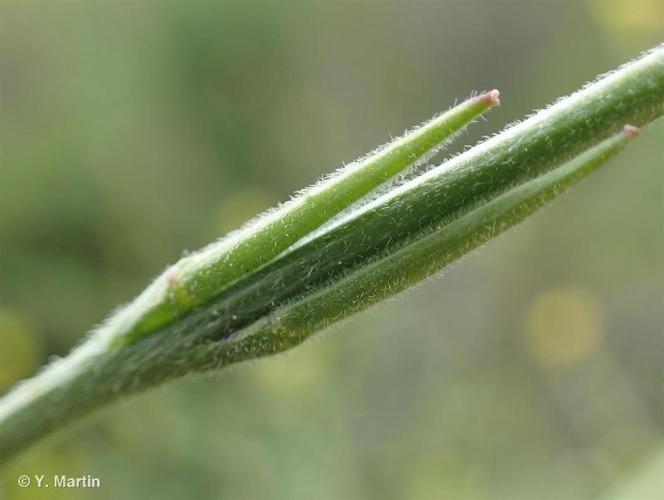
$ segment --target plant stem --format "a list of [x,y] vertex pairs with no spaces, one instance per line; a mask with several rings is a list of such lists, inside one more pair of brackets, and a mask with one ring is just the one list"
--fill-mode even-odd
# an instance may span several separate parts
[[221,342],[210,342],[219,332],[223,318],[211,319],[210,309],[198,311],[173,325],[167,335],[151,336],[120,349],[111,348],[108,337],[97,335],[66,358],[51,365],[48,370],[15,390],[0,406],[0,461],[6,459],[36,438],[87,412],[98,405],[163,381],[194,371],[204,371],[286,350],[303,341],[314,332],[413,285],[515,224],[546,203],[574,182],[598,168],[625,146],[630,134],[621,133],[595,147],[568,164],[512,190],[458,219],[449,225],[343,279],[334,285],[279,310],[238,337]]
[[[248,268],[224,270],[230,263],[209,248],[182,261],[155,282],[135,302],[105,323],[71,354],[15,388],[0,401],[0,461],[5,460],[40,437],[106,402],[189,373],[208,370],[286,350],[330,323],[362,309],[413,284],[527,216],[578,177],[589,173],[623,145],[629,133],[619,132],[624,123],[642,125],[664,114],[664,47],[660,47],[468,151],[350,213],[345,219],[317,234],[308,234],[316,226],[302,221],[303,234],[270,257],[260,257],[260,250],[286,244],[292,239],[268,225],[249,226],[239,239],[247,242]],[[215,274],[208,284],[206,272],[217,268],[223,276]],[[577,160],[556,168],[587,150]],[[317,221],[329,220],[330,211]],[[136,325],[148,325],[145,330],[135,329]],[[276,240],[266,237],[273,230]]]

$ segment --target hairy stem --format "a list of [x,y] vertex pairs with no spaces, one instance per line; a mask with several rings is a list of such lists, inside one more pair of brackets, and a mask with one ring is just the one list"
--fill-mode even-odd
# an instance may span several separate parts
[[[585,176],[621,148],[634,129],[621,130],[625,123],[646,124],[664,113],[664,47],[660,47],[468,151],[354,211],[333,226],[311,233],[339,210],[328,211],[311,225],[307,217],[317,217],[315,204],[296,223],[302,232],[284,236],[278,227],[288,232],[290,222],[283,226],[250,225],[237,239],[248,246],[238,254],[246,269],[225,258],[225,252],[242,246],[212,246],[178,263],[145,291],[136,301],[106,322],[66,358],[53,364],[0,399],[0,462],[50,431],[104,403],[173,378],[283,351],[328,325],[412,285],[527,216],[581,176]],[[260,252],[273,246],[280,249],[266,255]]]

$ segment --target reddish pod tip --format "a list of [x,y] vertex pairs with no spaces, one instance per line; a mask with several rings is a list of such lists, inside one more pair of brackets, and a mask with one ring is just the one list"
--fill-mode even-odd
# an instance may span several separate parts
[[495,106],[500,104],[500,93],[497,89],[493,89],[477,96],[478,100],[490,106]]
[[639,134],[640,133],[640,129],[639,128],[632,125],[626,124],[623,129],[623,133],[629,138],[632,139],[636,138]]

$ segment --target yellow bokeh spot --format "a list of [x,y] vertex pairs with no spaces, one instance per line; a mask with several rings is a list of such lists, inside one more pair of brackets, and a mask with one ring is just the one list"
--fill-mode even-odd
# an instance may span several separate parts
[[585,359],[601,344],[603,332],[603,317],[601,305],[595,297],[586,290],[572,286],[555,289],[542,294],[532,302],[524,317],[524,340],[526,349],[539,364],[548,367],[552,367]]
[[267,191],[256,189],[239,190],[227,197],[220,208],[219,212],[220,230],[224,233],[238,228],[258,214],[277,204],[277,198],[274,194]]
[[660,0],[615,0],[613,1],[597,1],[588,3],[592,13],[607,30],[614,34],[653,33],[659,33],[664,25],[664,1]]
[[10,385],[27,376],[37,368],[39,356],[27,324],[17,315],[5,310],[0,310],[0,391],[7,389]]

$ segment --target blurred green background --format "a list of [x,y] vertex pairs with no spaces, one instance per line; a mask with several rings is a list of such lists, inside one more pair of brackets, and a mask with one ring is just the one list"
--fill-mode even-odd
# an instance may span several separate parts
[[[658,0],[589,2],[312,3],[20,2],[0,4],[0,393],[53,357],[65,355],[87,329],[139,292],[148,280],[188,249],[198,248],[302,187],[479,89],[500,88],[503,105],[463,136],[460,146],[472,143],[658,43],[664,23],[664,2]],[[176,382],[113,406],[37,445],[1,473],[0,497],[15,499],[483,499],[664,499],[662,447],[664,410],[662,395],[663,323],[663,126],[653,125],[609,167],[524,224],[454,266],[446,275],[353,319],[288,354],[237,367],[222,374]],[[103,487],[89,490],[18,489],[18,474],[97,475]]]

